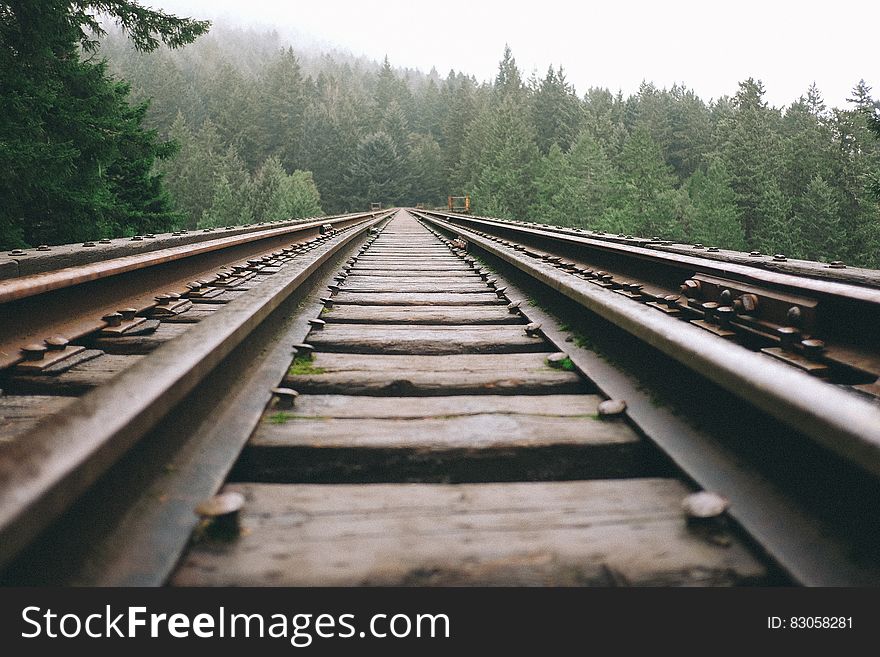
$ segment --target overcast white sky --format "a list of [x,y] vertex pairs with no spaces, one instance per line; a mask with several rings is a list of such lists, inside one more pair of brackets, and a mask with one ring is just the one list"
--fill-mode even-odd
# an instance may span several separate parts
[[678,0],[674,1],[620,0],[588,1],[554,0],[435,0],[428,2],[397,0],[325,0],[295,1],[251,0],[144,0],[144,4],[171,12],[244,25],[268,26],[377,60],[387,54],[393,65],[429,70],[434,65],[444,77],[450,68],[473,74],[480,80],[493,78],[506,42],[526,76],[536,69],[542,75],[549,65],[562,65],[581,96],[590,85],[635,92],[643,79],[664,87],[682,81],[706,100],[735,92],[737,82],[750,76],[764,80],[768,101],[777,106],[790,104],[816,80],[829,106],[843,106],[851,88],[862,78],[875,88],[874,97],[880,96],[880,61],[878,43],[880,32],[880,3],[876,0],[800,0]]

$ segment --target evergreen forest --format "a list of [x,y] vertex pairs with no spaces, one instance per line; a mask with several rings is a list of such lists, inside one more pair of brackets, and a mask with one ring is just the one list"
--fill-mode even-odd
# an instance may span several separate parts
[[275,33],[217,27],[148,10],[131,0],[53,0],[0,3],[0,163],[0,245],[7,248],[188,228],[237,224],[367,209],[370,204],[443,206],[447,195],[469,194],[476,214],[647,236],[880,268],[880,106],[854,66],[854,86],[845,107],[828,107],[814,84],[782,109],[769,105],[760,79],[745,79],[725,97],[706,100],[687,87],[659,88],[647,81],[631,96],[600,87],[576,92],[560,66],[530,75],[520,69],[510,48],[503,51],[494,80],[480,81],[466,72],[419,72],[336,52],[299,51]]

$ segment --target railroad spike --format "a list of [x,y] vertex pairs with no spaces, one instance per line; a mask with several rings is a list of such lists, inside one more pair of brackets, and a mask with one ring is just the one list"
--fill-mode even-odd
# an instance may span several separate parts
[[289,409],[294,407],[296,400],[299,395],[298,391],[285,387],[275,387],[271,391],[275,398],[275,407],[280,408]]
[[61,336],[53,336],[44,340],[44,343],[49,350],[55,351],[59,351],[65,349],[69,344],[69,340]]
[[610,399],[602,402],[598,405],[597,410],[599,417],[603,419],[607,419],[617,417],[623,414],[627,410],[627,405],[625,401],[621,399]]
[[542,327],[541,323],[532,322],[528,324],[524,327],[525,334],[530,337],[539,337],[540,332]]
[[214,496],[203,501],[195,508],[195,512],[202,520],[209,532],[213,534],[227,535],[232,536],[240,533],[240,511],[244,505],[245,500],[243,494],[236,492],[226,492]]
[[121,325],[123,318],[123,314],[116,312],[108,314],[102,317],[102,321],[106,322],[108,326],[115,327]]
[[567,353],[563,352],[557,352],[547,356],[546,360],[549,365],[554,368],[559,369],[564,368],[567,361],[570,363],[570,359]]
[[45,354],[48,349],[45,345],[37,343],[32,343],[24,346],[20,349],[26,361],[38,361],[43,359]]

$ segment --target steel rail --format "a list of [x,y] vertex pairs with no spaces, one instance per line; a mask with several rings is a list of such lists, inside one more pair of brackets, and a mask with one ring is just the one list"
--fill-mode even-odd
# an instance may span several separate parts
[[880,475],[880,407],[795,369],[658,312],[637,302],[591,284],[585,280],[524,256],[514,249],[504,247],[472,231],[425,213],[418,213],[425,220],[448,231],[452,231],[595,313],[782,422],[809,437],[819,444],[874,475]]
[[121,274],[219,250],[316,229],[327,223],[336,226],[345,226],[368,217],[373,217],[375,213],[359,213],[332,219],[327,219],[277,228],[271,228],[200,242],[126,256],[0,281],[0,303],[6,303],[24,298]]
[[112,382],[88,393],[72,404],[63,415],[42,423],[4,449],[4,457],[0,462],[0,565],[4,565],[67,509],[179,403],[271,314],[295,290],[332,256],[385,217],[387,213],[382,214],[325,242],[325,246],[289,263],[285,269],[228,304],[117,376]]
[[[761,548],[792,581],[805,586],[862,586],[880,584],[880,567],[854,559],[852,546],[784,490],[758,468],[744,467],[740,456],[710,433],[700,428],[671,408],[657,404],[655,397],[634,374],[625,371],[591,349],[572,340],[569,332],[559,327],[557,318],[540,307],[522,303],[517,310],[529,321],[540,324],[543,335],[570,358],[574,366],[609,398],[626,400],[628,418],[689,478],[703,489],[722,493],[730,502],[729,515]],[[511,299],[526,299],[528,294],[497,271],[492,271],[497,286],[506,288],[506,296]]]
[[694,255],[686,255],[588,237],[577,233],[567,233],[556,230],[533,227],[499,219],[478,217],[433,211],[419,211],[424,217],[442,217],[454,223],[472,227],[481,227],[488,232],[508,231],[516,235],[519,241],[530,238],[555,241],[559,243],[592,250],[608,254],[623,261],[637,259],[678,269],[689,269],[724,277],[735,277],[744,281],[800,291],[880,305],[880,289],[865,287],[844,282],[825,280],[767,270],[759,267],[701,257]]
[[161,249],[7,280],[0,283],[0,311],[5,319],[0,325],[0,368],[8,367],[22,360],[21,347],[57,335],[72,341],[107,326],[102,317],[129,306],[143,314],[156,305],[155,295],[171,292],[187,293],[187,284],[199,279],[214,279],[221,269],[318,234],[325,222],[342,229],[373,217],[373,213],[357,213],[337,217],[254,231],[207,241]]

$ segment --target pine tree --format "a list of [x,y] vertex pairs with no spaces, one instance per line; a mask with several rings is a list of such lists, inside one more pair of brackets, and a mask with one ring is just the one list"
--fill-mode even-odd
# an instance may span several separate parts
[[241,204],[236,192],[225,175],[221,174],[215,183],[210,207],[204,210],[197,224],[198,228],[225,226],[247,223],[242,218],[239,212]]
[[680,233],[679,199],[675,187],[675,180],[656,143],[645,128],[638,128],[627,141],[619,159],[619,171],[613,183],[609,211],[600,224],[607,230],[630,233],[646,236],[673,236]]
[[535,200],[531,206],[529,214],[532,220],[540,222],[566,226],[581,225],[579,210],[578,179],[574,172],[569,159],[557,143],[553,143],[548,153],[544,156],[536,167],[535,186]]
[[446,195],[447,185],[441,147],[432,136],[421,134],[413,134],[410,138],[406,168],[409,172],[410,184],[410,190],[408,196],[408,203],[424,203],[430,206],[440,204]]
[[97,44],[91,34],[104,34],[96,14],[104,11],[117,20],[139,50],[152,51],[162,42],[173,47],[188,43],[207,30],[209,24],[172,17],[125,0],[110,2],[47,0],[43,2],[7,2],[0,11],[0,78],[4,82],[0,99],[0,198],[0,244],[11,246],[28,243],[78,241],[147,227],[159,230],[173,223],[174,217],[160,179],[151,172],[155,159],[168,156],[174,148],[159,142],[156,134],[142,130],[145,107],[128,105],[129,87],[108,77],[106,64],[82,59],[80,49],[93,53]]
[[446,181],[458,188],[458,194],[468,191],[462,186],[462,181],[471,179],[470,168],[463,163],[466,158],[465,154],[469,147],[469,133],[479,110],[476,85],[473,79],[462,75],[456,76],[451,72],[443,85],[442,96],[448,108],[441,122],[441,139],[437,139],[442,145]]
[[311,172],[299,170],[295,170],[292,174],[286,177],[282,189],[282,218],[301,218],[318,216],[322,214],[320,194],[314,182]]
[[613,168],[600,144],[594,139],[590,131],[584,130],[578,136],[568,156],[570,168],[577,180],[575,212],[579,219],[579,224],[588,227],[597,227],[600,218],[609,207],[611,188],[611,182],[614,175]]
[[603,151],[611,158],[617,157],[621,152],[628,133],[624,123],[624,115],[622,94],[613,95],[606,89],[591,88],[586,93],[584,103],[584,112],[585,116],[582,129],[588,130],[595,141],[601,146]]
[[534,140],[534,128],[527,120],[514,94],[504,99],[493,112],[487,136],[480,158],[476,184],[473,195],[473,204],[480,213],[515,219],[526,219],[534,193],[534,170],[539,156]]
[[517,66],[516,62],[509,45],[505,44],[505,48],[494,83],[493,92],[498,101],[501,102],[509,98],[517,100],[521,100],[525,91],[520,70]]
[[391,139],[398,154],[405,158],[408,150],[408,139],[410,134],[408,122],[405,113],[397,101],[391,101],[383,114],[380,124],[380,130],[386,134]]
[[320,75],[315,83],[316,91],[306,111],[304,121],[305,125],[302,148],[304,168],[312,172],[317,186],[321,191],[322,203],[326,210],[336,212],[352,209],[361,203],[360,194],[352,187],[348,174],[363,131],[359,118],[359,107],[363,104],[334,77]]
[[[768,192],[785,194],[778,181],[782,165],[782,159],[778,124],[779,114],[769,107],[763,97],[765,89],[761,83],[750,78],[741,84],[734,101],[735,110],[730,120],[720,127],[726,136],[721,151],[727,168],[731,175],[733,187],[736,193],[747,245],[751,248],[758,246],[756,236],[761,230],[761,208],[768,204],[777,208],[779,199],[766,202],[762,195]],[[782,205],[790,205],[786,199]]]
[[263,164],[254,176],[249,187],[248,200],[249,212],[255,221],[264,222],[284,219],[284,203],[283,188],[285,184],[287,175],[282,166],[280,160],[277,156],[270,156]]
[[559,145],[562,150],[567,152],[573,143],[583,119],[583,112],[581,104],[572,87],[566,80],[561,66],[556,72],[551,66],[546,75],[541,81],[534,84],[532,95],[532,106],[533,122],[536,128],[536,142],[541,153],[546,155],[553,144]]
[[841,230],[850,237],[844,246],[842,259],[850,263],[870,266],[880,264],[880,256],[871,245],[875,245],[880,215],[878,208],[878,197],[870,192],[880,177],[880,141],[875,139],[870,127],[869,118],[874,111],[875,103],[871,96],[871,88],[861,79],[848,101],[852,109],[835,109],[830,120],[831,131],[835,138],[833,173],[827,180],[833,180],[839,193]]
[[799,213],[793,217],[793,222],[803,240],[803,247],[794,255],[813,260],[835,260],[843,257],[842,248],[848,237],[842,229],[839,213],[839,202],[834,189],[818,173],[809,180],[803,199],[799,204]]
[[686,186],[689,198],[688,211],[681,235],[688,240],[733,250],[744,250],[746,246],[735,195],[731,185],[731,180],[724,164],[717,158],[712,160],[705,172],[698,169],[689,179]]
[[712,126],[709,109],[693,90],[675,84],[669,92],[670,104],[669,142],[664,152],[667,161],[679,179],[683,181],[693,174],[707,159],[711,149]]
[[367,207],[369,203],[378,202],[386,206],[397,205],[409,189],[405,162],[398,153],[392,139],[382,131],[365,136],[359,143],[349,173],[349,181],[352,188],[359,193],[354,198],[360,208]]
[[290,47],[279,54],[278,58],[267,68],[259,88],[256,120],[260,137],[260,153],[262,157],[277,156],[285,168],[292,170],[300,165],[300,148],[302,139],[303,123],[306,101],[306,86],[301,73],[299,62]]
[[755,210],[756,222],[756,231],[749,248],[754,248],[765,253],[777,253],[796,256],[804,252],[805,246],[803,237],[800,231],[800,225],[792,221],[792,206],[791,199],[781,189],[777,180],[771,178],[765,181],[763,186],[758,191],[757,197],[759,201]]

